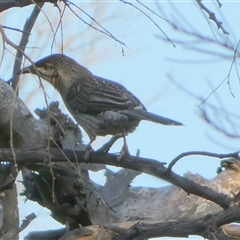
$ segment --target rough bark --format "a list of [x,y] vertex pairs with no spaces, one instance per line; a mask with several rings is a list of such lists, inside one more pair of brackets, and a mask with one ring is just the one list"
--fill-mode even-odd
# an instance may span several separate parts
[[[2,197],[1,196],[2,200],[3,218],[3,223],[1,232],[0,236],[1,236],[0,240],[1,238],[2,240],[2,235],[9,232],[13,229],[14,229],[18,228],[19,220],[18,206],[17,197],[16,185],[17,184],[13,183],[11,188],[10,189],[6,189],[5,191],[1,193]],[[10,239],[15,240],[19,239],[18,238],[18,235],[17,234]]]

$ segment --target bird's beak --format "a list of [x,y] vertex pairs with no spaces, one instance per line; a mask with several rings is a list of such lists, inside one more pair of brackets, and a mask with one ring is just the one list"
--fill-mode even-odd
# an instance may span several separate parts
[[16,75],[24,74],[29,73],[35,73],[36,71],[32,65],[21,69],[18,71],[17,71]]

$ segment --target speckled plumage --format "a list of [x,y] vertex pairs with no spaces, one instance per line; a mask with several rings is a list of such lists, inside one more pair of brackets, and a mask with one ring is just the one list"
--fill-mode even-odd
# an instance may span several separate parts
[[59,92],[66,106],[75,119],[86,132],[90,139],[89,147],[98,135],[104,136],[109,135],[123,134],[125,135],[134,131],[141,120],[145,120],[166,125],[183,125],[179,122],[150,113],[146,109],[139,99],[130,92],[122,85],[116,82],[105,79],[94,75],[87,69],[79,64],[74,60],[62,54],[54,54],[40,60],[35,63],[35,67],[32,65],[21,70],[21,73],[28,73],[30,72],[38,75],[52,84]]

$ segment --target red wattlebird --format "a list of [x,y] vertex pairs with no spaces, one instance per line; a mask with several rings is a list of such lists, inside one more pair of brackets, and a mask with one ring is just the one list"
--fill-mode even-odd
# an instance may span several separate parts
[[136,128],[141,120],[149,121],[166,125],[182,125],[181,123],[149,112],[147,110],[137,97],[130,92],[122,85],[116,82],[105,79],[94,75],[86,68],[77,63],[76,61],[65,55],[61,54],[53,54],[38,61],[33,65],[26,67],[19,71],[19,73],[31,73],[36,74],[50,83],[58,90],[67,108],[72,115],[81,127],[85,130],[89,137],[90,141],[87,146],[87,151],[85,157],[88,158],[91,148],[91,144],[97,136],[113,135],[122,134],[124,140],[124,144],[119,156],[119,160],[128,150],[125,137],[128,133],[132,133]]

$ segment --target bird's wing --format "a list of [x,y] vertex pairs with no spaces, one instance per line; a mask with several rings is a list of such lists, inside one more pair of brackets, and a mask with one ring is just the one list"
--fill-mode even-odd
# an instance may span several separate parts
[[132,109],[139,106],[140,108],[145,109],[145,108],[138,99],[123,86],[121,84],[95,76],[89,76],[79,80],[72,85],[68,92],[67,97],[67,101],[70,107],[76,111],[83,113],[90,114],[98,114],[105,111],[111,110],[116,111],[123,110]]

